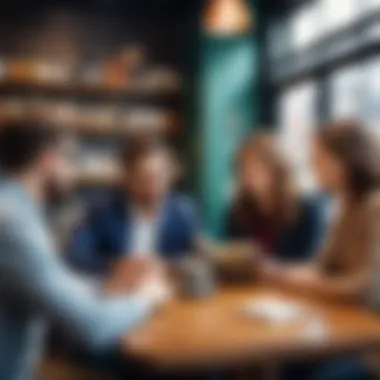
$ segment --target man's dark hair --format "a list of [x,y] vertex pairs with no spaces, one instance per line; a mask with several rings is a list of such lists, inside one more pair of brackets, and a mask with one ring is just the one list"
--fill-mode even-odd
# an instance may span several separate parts
[[172,160],[172,153],[167,144],[164,143],[161,139],[154,137],[139,136],[130,138],[125,143],[123,147],[122,154],[122,159],[123,167],[128,171],[130,170],[142,159],[153,154],[161,153],[167,156],[169,160]]
[[34,164],[39,155],[47,148],[58,143],[60,133],[52,127],[41,123],[35,123],[23,122],[21,123],[12,123],[4,125],[0,129],[0,167],[2,171],[10,173],[19,173],[27,169]]

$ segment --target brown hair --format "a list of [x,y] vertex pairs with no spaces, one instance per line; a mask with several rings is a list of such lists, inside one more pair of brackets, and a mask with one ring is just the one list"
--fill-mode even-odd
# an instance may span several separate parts
[[0,133],[0,169],[6,172],[14,174],[22,172],[34,164],[37,158],[45,149],[58,144],[63,137],[63,133],[57,129],[45,124],[36,122],[23,122],[21,123],[12,123],[2,126]]
[[364,197],[380,185],[380,152],[376,140],[366,129],[360,122],[352,120],[345,120],[324,125],[317,133],[317,138],[323,145],[327,149],[343,163],[346,171],[348,191],[354,200],[359,200]]
[[123,146],[122,150],[121,159],[124,169],[128,172],[141,160],[146,157],[155,154],[161,154],[167,157],[170,167],[170,169],[173,173],[174,180],[178,180],[181,173],[179,163],[170,147],[161,139],[153,136],[138,135],[140,136],[130,136]]
[[[238,153],[237,160],[237,165],[239,165],[245,160],[250,159],[250,156],[255,156],[267,166],[272,173],[275,182],[271,194],[275,203],[270,219],[275,223],[278,229],[282,229],[293,221],[296,213],[296,204],[297,194],[291,170],[287,161],[278,148],[275,135],[269,132],[260,131],[253,134],[242,146]],[[238,223],[247,223],[252,224],[252,218],[256,217],[260,214],[257,201],[252,194],[240,193],[237,197],[233,212]]]

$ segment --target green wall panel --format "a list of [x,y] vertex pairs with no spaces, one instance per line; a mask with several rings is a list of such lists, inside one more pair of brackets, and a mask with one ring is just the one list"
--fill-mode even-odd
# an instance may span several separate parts
[[198,164],[200,169],[200,190],[203,219],[207,233],[214,237],[221,237],[225,226],[225,215],[232,182],[233,165],[237,147],[257,122],[258,114],[256,95],[256,88],[258,68],[258,55],[257,42],[252,34],[233,38],[216,38],[204,37],[201,46],[200,70],[199,74],[201,87],[199,101],[200,128],[199,133],[200,151]]
[[[186,86],[187,90],[186,105],[187,103],[186,130],[184,136],[186,152],[186,169],[187,186],[197,197],[205,232],[215,238],[221,238],[226,224],[225,218],[232,183],[236,150],[242,141],[259,122],[260,116],[258,90],[260,85],[261,37],[259,25],[255,25],[255,29],[245,35],[233,37],[210,37],[202,33],[201,18],[204,2],[196,0],[193,16],[190,20],[188,28],[189,47],[186,59],[188,65]],[[253,10],[255,1],[250,1]],[[259,19],[257,13],[254,18]]]

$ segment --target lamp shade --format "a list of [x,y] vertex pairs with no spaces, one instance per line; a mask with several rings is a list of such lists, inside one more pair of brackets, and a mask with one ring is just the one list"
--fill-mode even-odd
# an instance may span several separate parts
[[215,35],[235,35],[242,34],[250,30],[253,25],[253,16],[251,10],[245,0],[208,0],[204,14],[203,25],[204,29],[208,34]]

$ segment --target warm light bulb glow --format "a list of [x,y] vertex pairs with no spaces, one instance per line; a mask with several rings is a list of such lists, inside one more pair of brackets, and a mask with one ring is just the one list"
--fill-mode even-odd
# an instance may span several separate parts
[[208,0],[209,2],[205,12],[204,25],[205,29],[209,34],[222,35],[230,35],[241,34],[248,31],[252,27],[253,21],[253,16],[245,0]]

